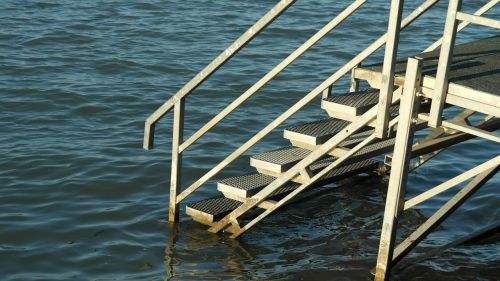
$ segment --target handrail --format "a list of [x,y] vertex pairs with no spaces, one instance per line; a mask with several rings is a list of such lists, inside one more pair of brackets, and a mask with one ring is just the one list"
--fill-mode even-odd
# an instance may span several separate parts
[[[434,89],[434,94],[430,109],[428,125],[431,127],[435,128],[441,125],[442,121],[442,114],[448,90],[448,78],[450,67],[451,58],[452,58],[456,35],[458,31],[458,21],[463,21],[490,27],[500,29],[500,21],[466,13],[461,12],[462,0],[450,0],[443,34],[443,42],[440,51],[436,74]],[[499,2],[496,0],[495,4]]]
[[[274,120],[264,128],[242,145],[190,186],[179,194],[175,203],[179,203],[225,167],[250,148],[257,142],[277,127],[320,94],[328,87],[334,83],[383,45],[387,39],[387,33],[379,38],[362,52],[357,55],[322,83]],[[426,0],[403,20],[401,24],[401,30],[403,29],[415,20],[422,14],[437,3],[440,0]]]
[[[486,12],[500,2],[500,0],[492,0],[490,1],[484,5],[473,14],[475,16],[480,16]],[[442,44],[443,38],[442,36],[441,38],[425,49],[423,52],[428,52],[432,51],[436,49]],[[465,22],[460,23],[457,28],[457,32],[459,32],[470,24],[471,23],[467,21],[463,21]]]
[[264,76],[246,91],[242,94],[223,110],[214,117],[188,139],[180,145],[179,151],[182,152],[217,124],[230,113],[260,89],[292,63],[311,47],[324,37],[328,33],[345,20],[350,15],[369,0],[357,0],[352,3],[316,33],[312,36],[298,48]]
[[143,148],[147,150],[151,149],[153,147],[155,123],[159,121],[164,115],[170,111],[175,104],[188,95],[215,72],[219,68],[223,65],[256,36],[267,26],[275,20],[280,15],[293,4],[297,0],[282,0],[277,4],[262,17],[251,27],[235,41],[217,57],[186,84],[174,95],[157,109],[157,110],[146,119],[145,124],[144,131]]

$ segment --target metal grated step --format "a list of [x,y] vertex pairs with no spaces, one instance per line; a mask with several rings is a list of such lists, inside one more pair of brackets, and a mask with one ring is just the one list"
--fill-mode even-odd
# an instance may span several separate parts
[[[245,175],[228,178],[220,181],[219,180],[217,189],[223,193],[226,197],[231,198],[237,200],[244,200],[244,199],[252,196],[276,179],[276,177],[271,176],[257,173]],[[298,186],[298,184],[291,182],[284,185],[274,192],[270,197],[279,195],[292,190]]]
[[[318,120],[289,127],[284,130],[284,138],[289,139],[293,145],[313,150],[316,145],[321,145],[343,129],[350,124],[350,122],[333,118],[328,118],[326,119]],[[364,132],[372,129],[369,127],[360,128],[360,132]]]
[[321,106],[332,116],[338,117],[340,118],[345,115],[354,116],[358,116],[365,112],[372,107],[378,103],[379,95],[380,90],[376,89],[371,88],[360,91],[348,93],[340,95],[333,96],[322,100]]
[[186,214],[192,216],[194,220],[206,224],[210,224],[221,219],[242,204],[241,202],[228,198],[224,197],[215,197],[200,201],[188,203],[186,207]]
[[260,153],[252,156],[250,159],[250,165],[255,168],[270,171],[276,173],[280,173],[284,172],[303,159],[308,155],[309,155],[311,151],[307,149],[295,147],[288,147],[272,151]]
[[341,120],[334,118],[329,118],[320,120],[301,124],[289,127],[284,130],[284,138],[298,141],[314,145],[322,144],[323,143],[339,132],[349,124],[349,122]]
[[[250,161],[250,165],[256,168],[259,172],[275,176],[286,171],[294,165],[309,155],[311,151],[306,149],[294,147],[289,147],[281,149],[262,153],[252,156]],[[374,143],[366,146],[349,158],[345,163],[352,163],[357,162],[380,155],[387,152],[392,151],[394,144],[396,138],[391,138]],[[358,142],[362,140],[359,138]]]
[[[232,199],[242,201],[252,196],[268,185],[277,178],[275,177],[262,174],[251,174],[225,179],[219,182],[218,189],[220,191],[226,196]],[[323,184],[343,179],[364,172],[370,171],[376,169],[378,166],[378,161],[370,159],[348,164],[335,168],[322,178],[318,184]],[[290,192],[299,186],[299,184],[304,180],[299,177],[299,178],[293,180],[298,182],[288,182],[273,193],[269,198]],[[333,157],[328,157],[314,163],[309,167],[313,175],[317,174],[322,169],[330,164],[338,158]]]

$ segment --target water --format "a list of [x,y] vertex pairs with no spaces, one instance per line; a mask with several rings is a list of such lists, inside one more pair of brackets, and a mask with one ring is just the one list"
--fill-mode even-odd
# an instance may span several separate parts
[[[376,260],[386,180],[371,179],[358,185],[337,188],[315,200],[298,204],[270,217],[237,240],[207,233],[206,228],[181,215],[181,225],[172,229],[167,222],[171,115],[157,125],[156,149],[148,152],[141,149],[143,122],[152,111],[175,92],[269,8],[276,1],[176,1],[27,1],[3,0],[0,4],[0,154],[0,280],[7,280],[226,280],[370,280],[369,270]],[[380,1],[372,1],[282,74],[186,153],[184,178],[185,186],[193,181],[334,71],[383,32],[387,10]],[[245,90],[345,6],[347,1],[300,1],[188,99],[185,135],[191,134],[226,104]],[[500,247],[499,243],[454,248],[399,270],[394,274],[394,280],[498,280]],[[497,175],[416,250],[421,253],[449,242],[476,229],[498,221],[500,198],[494,190],[500,182]],[[409,197],[491,157],[500,148],[486,141],[474,140],[448,150],[410,177]],[[439,15],[447,4],[441,3],[402,36],[402,56],[417,53],[439,36],[443,27]],[[219,178],[249,172],[248,156],[255,152],[268,150],[287,144],[282,138],[282,127],[301,120],[311,120],[324,116],[317,100],[220,174]],[[401,233],[407,234],[427,217],[451,195],[453,191],[439,196],[405,215]],[[464,41],[496,34],[488,29],[474,27],[465,30],[458,39]],[[215,185],[213,181],[189,199],[194,200],[215,194]],[[339,92],[345,90],[346,80],[342,80],[333,90]],[[464,9],[471,12],[478,4],[467,2]],[[382,55],[380,50],[369,61],[379,61]],[[496,8],[488,16],[498,18],[500,10]],[[418,5],[408,0],[406,11]]]

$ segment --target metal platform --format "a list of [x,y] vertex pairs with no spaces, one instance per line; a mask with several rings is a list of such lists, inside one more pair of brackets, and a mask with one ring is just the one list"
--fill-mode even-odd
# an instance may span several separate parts
[[[475,110],[482,113],[500,117],[500,96],[499,92],[500,86],[500,35],[467,43],[455,46],[452,59],[450,64],[448,93],[446,99],[446,103]],[[418,54],[417,57],[423,58],[423,66],[422,70],[423,78],[423,84],[422,91],[425,97],[432,98],[434,94],[434,87],[439,56],[439,49],[434,51]],[[382,64],[374,64],[355,69],[354,74],[355,78],[366,80],[373,88],[380,88],[381,82]],[[395,72],[396,73],[395,84],[399,86],[403,85],[405,79],[404,74],[406,67],[406,59],[397,60]]]

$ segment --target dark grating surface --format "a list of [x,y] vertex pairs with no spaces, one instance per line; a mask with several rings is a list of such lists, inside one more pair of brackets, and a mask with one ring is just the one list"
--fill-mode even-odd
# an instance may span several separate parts
[[[276,177],[255,173],[257,174],[252,174],[236,177],[228,178],[218,182],[232,187],[243,190],[248,191],[249,195],[255,194],[257,192],[261,189],[268,185],[277,178]],[[284,185],[284,187],[290,185],[296,185],[290,182]]]
[[334,169],[326,174],[321,180],[329,180],[329,181],[345,179],[345,178],[356,175],[360,173],[370,171],[376,169],[380,163],[377,161],[372,159],[368,159],[359,162],[340,167]]
[[288,165],[292,163],[296,163],[306,157],[311,151],[306,149],[295,147],[289,147],[280,149],[272,151],[260,153],[253,156],[251,158],[262,161],[279,165],[283,166],[284,165]]
[[254,173],[256,174],[251,174],[223,179],[219,183],[229,186],[248,191],[251,190],[268,185],[270,183],[277,178],[267,175],[262,174]]
[[343,105],[356,108],[362,110],[368,109],[378,103],[379,95],[379,90],[377,89],[370,88],[361,91],[355,92],[339,95],[334,96],[324,99],[325,102],[329,102]]
[[[350,124],[350,122],[333,118],[330,118],[302,124],[286,128],[285,130],[308,136],[315,137],[317,144],[321,144],[325,142],[339,132],[348,125]],[[366,126],[358,131],[362,132],[366,131],[371,129]]]
[[316,143],[322,143],[336,134],[344,128],[349,124],[349,122],[333,118],[329,118],[316,121],[289,127],[284,130],[287,131],[312,137],[316,138]]
[[378,151],[393,147],[395,143],[395,138],[391,138],[389,139],[383,140],[370,145],[366,146],[353,155],[354,158],[354,156],[365,155],[374,151]]
[[[483,39],[455,46],[452,59],[448,81],[477,90],[497,95],[499,94],[500,84],[500,46],[500,35]],[[438,61],[440,49],[430,52],[422,53],[416,56],[423,58],[423,74],[430,76],[435,77]],[[397,61],[396,68],[396,73],[403,74],[406,69],[407,57]],[[369,69],[381,72],[382,64],[363,67]]]
[[209,214],[215,217],[215,216],[227,213],[239,207],[242,203],[238,201],[224,197],[216,197],[200,201],[188,203],[186,207],[197,210],[201,212]]

